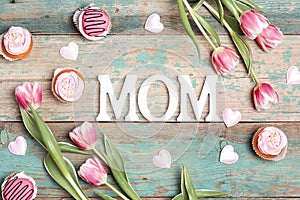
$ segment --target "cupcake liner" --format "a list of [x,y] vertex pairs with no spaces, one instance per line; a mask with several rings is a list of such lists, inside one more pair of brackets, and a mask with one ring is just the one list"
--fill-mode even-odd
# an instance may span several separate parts
[[281,151],[278,155],[268,155],[261,152],[258,147],[257,144],[258,137],[259,135],[265,127],[258,129],[256,133],[254,135],[252,141],[252,146],[256,154],[261,158],[265,160],[276,161],[282,160],[285,156],[287,151],[288,146],[288,142],[286,145]]

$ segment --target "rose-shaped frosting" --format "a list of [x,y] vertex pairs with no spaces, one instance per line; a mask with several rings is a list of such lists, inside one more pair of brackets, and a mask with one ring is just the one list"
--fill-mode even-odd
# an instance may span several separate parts
[[30,46],[31,42],[31,35],[28,30],[25,29],[20,27],[11,27],[5,34],[3,38],[3,43],[5,48],[8,53],[14,55],[18,55],[26,52]]
[[58,76],[55,81],[54,92],[62,99],[66,101],[75,101],[79,99],[83,93],[84,89],[84,82],[82,78],[74,71],[68,71],[67,69],[67,71],[60,74]]
[[261,152],[268,155],[278,155],[287,144],[287,138],[285,134],[279,129],[274,127],[265,127],[259,135],[258,140],[258,147]]

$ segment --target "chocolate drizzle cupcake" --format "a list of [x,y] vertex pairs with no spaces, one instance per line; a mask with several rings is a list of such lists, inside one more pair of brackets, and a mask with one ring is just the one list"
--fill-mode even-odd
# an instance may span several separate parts
[[2,199],[5,200],[31,200],[35,198],[37,193],[37,189],[35,185],[35,181],[29,176],[27,175],[23,172],[18,172],[20,173],[15,173],[7,177],[4,181],[1,187],[2,193]]
[[89,40],[99,40],[104,38],[109,32],[111,28],[111,22],[110,17],[107,12],[98,7],[93,4],[90,5],[82,9],[76,11],[73,17],[73,20],[77,28],[84,37]]

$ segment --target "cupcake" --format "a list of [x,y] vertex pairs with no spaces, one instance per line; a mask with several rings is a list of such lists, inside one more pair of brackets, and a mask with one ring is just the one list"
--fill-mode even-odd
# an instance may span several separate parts
[[111,26],[111,22],[109,14],[105,11],[98,7],[93,4],[90,5],[82,9],[76,11],[73,17],[73,20],[77,28],[84,37],[89,40],[98,40],[102,39],[110,32]]
[[278,161],[284,158],[287,150],[287,147],[288,143],[286,135],[279,129],[275,127],[267,127],[263,128],[260,128],[255,134],[252,141],[253,146],[254,150],[258,156],[259,155],[262,158],[268,160]]
[[14,199],[23,200],[31,200],[35,198],[37,193],[37,190],[36,185],[34,179],[27,175],[23,172],[18,172],[20,173],[16,173],[12,174],[5,179],[1,187],[2,195],[2,199],[5,200],[10,200]]
[[78,100],[82,95],[83,94],[85,85],[83,77],[77,70],[69,68],[57,68],[54,73],[54,77],[52,81],[52,89],[54,96],[58,98],[60,101],[65,102],[72,102]]
[[10,61],[26,58],[24,57],[28,56],[32,49],[33,43],[32,35],[30,33],[27,29],[20,27],[16,27],[12,26],[8,31],[0,36],[1,43],[0,54],[5,58]]

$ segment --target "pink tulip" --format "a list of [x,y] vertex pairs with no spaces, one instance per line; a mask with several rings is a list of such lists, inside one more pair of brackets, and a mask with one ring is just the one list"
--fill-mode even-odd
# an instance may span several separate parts
[[91,123],[87,122],[84,122],[81,126],[77,127],[71,132],[69,134],[70,139],[80,148],[84,150],[89,150],[94,149],[95,146],[98,138],[96,133]]
[[238,65],[239,61],[239,57],[234,51],[227,47],[223,46],[222,46],[215,49],[212,54],[212,63],[215,69],[219,74],[224,75],[227,73],[229,73],[233,72],[236,66]]
[[278,94],[277,93],[272,87],[272,86],[266,83],[259,83],[253,90],[253,97],[255,106],[258,111],[265,110],[263,109],[268,109],[273,105],[277,104],[279,100]]
[[35,110],[39,108],[41,104],[42,100],[42,88],[40,83],[37,83],[25,82],[23,85],[19,86],[15,89],[15,93],[16,99],[19,104],[23,109],[30,110],[29,105],[31,105]]
[[102,185],[102,184],[106,183],[107,179],[107,173],[105,168],[101,162],[95,157],[87,159],[85,163],[81,165],[80,170],[79,168],[78,174],[82,180],[83,180],[93,185],[98,186]]
[[253,40],[259,35],[263,32],[263,30],[269,26],[269,21],[262,15],[256,11],[254,10],[249,10],[242,13],[240,19],[240,26],[245,35],[249,38]]
[[282,40],[283,36],[283,35],[279,28],[273,25],[269,25],[268,27],[263,30],[261,34],[256,37],[256,41],[261,48],[262,50],[266,51],[276,47]]

